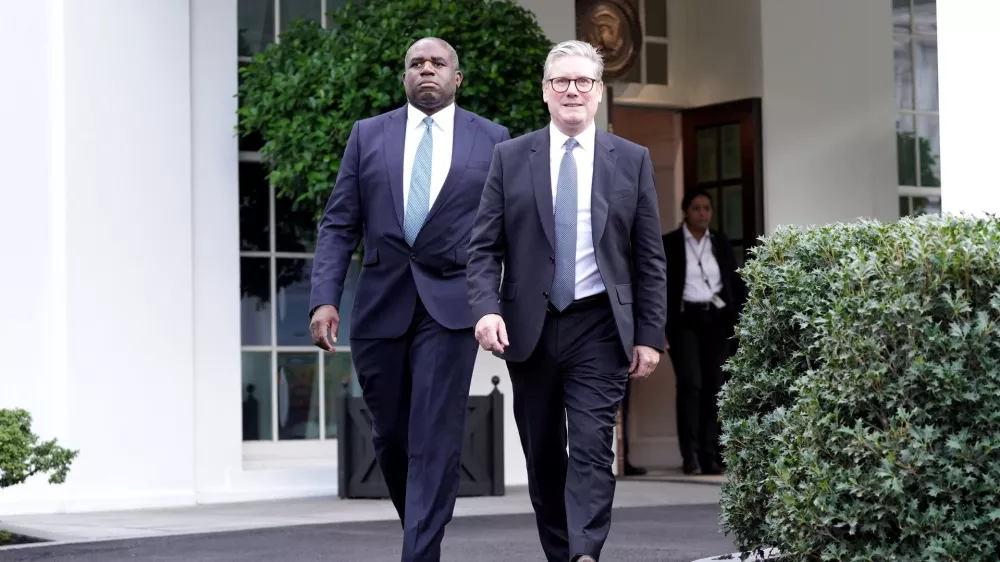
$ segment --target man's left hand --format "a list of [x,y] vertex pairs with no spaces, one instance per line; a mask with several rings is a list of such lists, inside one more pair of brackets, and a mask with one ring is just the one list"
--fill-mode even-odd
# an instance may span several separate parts
[[656,367],[659,361],[659,352],[649,346],[637,345],[633,349],[633,358],[629,370],[630,377],[634,379],[642,379],[648,377]]

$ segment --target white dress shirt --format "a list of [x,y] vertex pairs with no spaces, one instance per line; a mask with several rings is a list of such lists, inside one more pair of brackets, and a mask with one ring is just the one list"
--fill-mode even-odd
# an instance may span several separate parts
[[[449,172],[452,158],[455,106],[453,102],[440,110],[432,116],[434,122],[431,127],[432,143],[432,167],[428,211],[433,204]],[[427,115],[408,103],[407,112],[406,131],[404,145],[403,180],[403,208],[405,212],[408,199],[413,166],[417,149],[426,129],[423,120]]]
[[[589,127],[575,137],[579,144],[572,152],[577,168],[577,203],[578,207],[575,288],[575,300],[607,291],[598,269],[593,242],[593,234],[591,212],[592,188],[594,169],[596,126],[592,122]],[[569,137],[561,132],[555,125],[550,123],[550,167],[553,209],[557,197],[558,175],[565,149],[564,144]]]
[[715,295],[721,291],[722,287],[721,271],[713,252],[713,248],[709,233],[705,233],[700,241],[696,240],[685,223],[682,228],[685,245],[686,261],[685,280],[682,299],[688,302],[705,303],[711,301]]

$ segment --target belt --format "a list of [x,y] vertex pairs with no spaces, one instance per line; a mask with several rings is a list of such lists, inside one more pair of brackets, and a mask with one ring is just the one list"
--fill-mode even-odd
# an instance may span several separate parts
[[607,291],[575,300],[568,305],[562,312],[558,311],[551,302],[547,302],[547,309],[548,313],[556,315],[591,309],[610,304],[610,300]]
[[682,301],[681,306],[681,311],[689,311],[708,312],[716,310],[716,308],[711,301],[702,302],[686,301]]

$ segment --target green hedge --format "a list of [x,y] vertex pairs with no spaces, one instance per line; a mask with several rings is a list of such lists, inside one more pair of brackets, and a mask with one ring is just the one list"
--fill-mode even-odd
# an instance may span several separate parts
[[422,37],[434,36],[448,41],[457,51],[464,80],[456,95],[457,105],[507,127],[513,138],[546,125],[550,117],[542,98],[542,69],[552,43],[546,38],[534,14],[513,0],[372,0],[346,3],[328,14],[330,29],[323,29],[313,21],[294,22],[277,43],[269,46],[240,71],[238,132],[243,135],[260,134],[265,142],[260,152],[269,166],[269,177],[279,196],[294,200],[297,209],[320,216],[336,179],[342,155],[354,122],[403,106],[406,100],[402,79],[405,53],[411,44]]
[[1000,554],[1000,225],[991,219],[927,216],[887,224],[864,222],[815,228],[782,228],[763,240],[742,272],[749,286],[749,299],[737,329],[741,348],[725,367],[731,376],[720,400],[729,478],[722,491],[722,523],[744,552],[774,545],[794,561],[978,561]]

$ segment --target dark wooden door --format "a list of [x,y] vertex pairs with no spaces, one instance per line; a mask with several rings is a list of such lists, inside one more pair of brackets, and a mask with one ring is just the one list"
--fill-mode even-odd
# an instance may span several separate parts
[[761,142],[761,105],[759,99],[755,98],[684,110],[682,114],[682,132],[685,192],[701,188],[710,194],[714,202],[711,228],[725,233],[732,241],[737,259],[742,263],[747,251],[764,232]]

